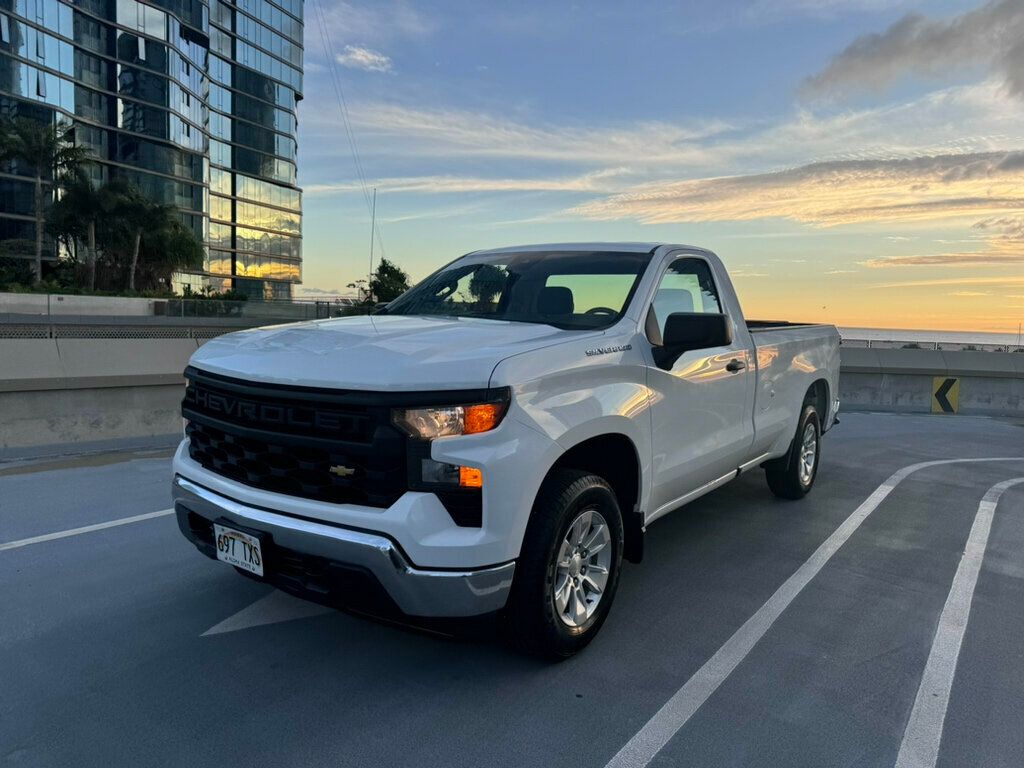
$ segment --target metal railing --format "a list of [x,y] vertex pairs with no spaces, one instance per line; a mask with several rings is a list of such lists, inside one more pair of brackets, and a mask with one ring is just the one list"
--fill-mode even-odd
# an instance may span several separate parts
[[[227,301],[218,299],[168,298],[155,299],[47,294],[24,294],[0,293],[0,338],[209,338],[241,328],[344,316],[359,310],[355,299],[272,301]],[[863,330],[849,329],[843,332],[842,345],[848,347],[894,349],[917,349],[945,351],[1024,352],[1022,344],[926,339],[870,339],[857,337]]]
[[270,319],[283,321],[319,319],[339,316],[352,308],[352,303],[335,301],[231,301],[216,299],[172,298],[162,299],[42,294],[22,294],[0,293],[0,320],[27,317],[53,319],[62,319],[66,317],[92,316],[112,318],[165,317],[191,318],[200,317],[214,317]]
[[1024,346],[1016,344],[982,343],[960,341],[912,340],[900,340],[860,339],[843,337],[842,345],[846,347],[886,349],[916,349],[940,351],[956,351],[1007,352],[1024,352]]
[[240,328],[337,317],[352,312],[354,301],[228,301],[217,299],[176,298],[156,299],[94,296],[0,293],[0,338],[208,338]]
[[50,325],[61,323],[114,325],[119,324],[164,324],[198,319],[242,324],[250,326],[330,318],[359,311],[355,300],[235,301],[206,298],[148,298],[37,294],[0,293],[0,323],[29,323]]
[[232,324],[216,323],[200,325],[189,323],[171,325],[150,323],[112,324],[96,323],[92,317],[89,323],[56,321],[48,324],[25,322],[0,322],[0,339],[201,339],[205,340],[248,327],[254,327],[254,324]]

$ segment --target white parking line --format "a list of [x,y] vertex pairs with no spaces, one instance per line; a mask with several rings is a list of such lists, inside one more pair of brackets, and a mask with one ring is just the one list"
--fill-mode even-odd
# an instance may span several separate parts
[[10,550],[30,545],[105,529],[174,514],[173,508],[157,511],[76,528],[0,544],[0,551]]
[[959,655],[968,621],[974,592],[983,560],[996,507],[1003,492],[1015,485],[1024,483],[1024,478],[1017,478],[994,485],[986,494],[980,504],[937,628],[935,636],[896,761],[896,768],[933,768],[937,762],[946,713]]
[[905,478],[916,471],[935,466],[960,463],[1024,461],[1024,457],[951,459],[923,462],[902,468],[880,485],[798,569],[661,708],[620,750],[607,764],[605,768],[644,768],[729,676],[803,589],[820,571],[864,521]]

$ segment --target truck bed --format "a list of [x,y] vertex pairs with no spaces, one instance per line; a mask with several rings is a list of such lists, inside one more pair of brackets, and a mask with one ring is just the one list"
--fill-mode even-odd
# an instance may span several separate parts
[[751,332],[756,332],[793,327],[812,327],[827,324],[768,320],[747,320],[746,325]]

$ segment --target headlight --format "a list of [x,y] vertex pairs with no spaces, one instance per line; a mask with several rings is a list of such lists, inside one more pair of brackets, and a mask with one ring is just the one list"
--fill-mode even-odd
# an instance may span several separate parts
[[507,401],[453,406],[404,409],[396,409],[393,413],[394,423],[410,436],[427,440],[446,436],[476,434],[492,430],[499,425],[507,409]]

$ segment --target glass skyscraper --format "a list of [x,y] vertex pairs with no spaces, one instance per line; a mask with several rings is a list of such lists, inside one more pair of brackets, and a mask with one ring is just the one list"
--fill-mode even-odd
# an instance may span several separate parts
[[[90,168],[97,183],[115,177],[129,179],[153,199],[179,207],[183,218],[207,246],[203,271],[175,276],[176,288],[213,286],[217,290],[233,288],[256,298],[287,298],[301,277],[301,196],[296,177],[296,106],[302,95],[303,0],[0,0],[0,116],[26,116],[43,121],[73,119],[75,143],[88,148],[95,162]],[[0,240],[34,238],[32,182],[5,172],[0,175]]]

